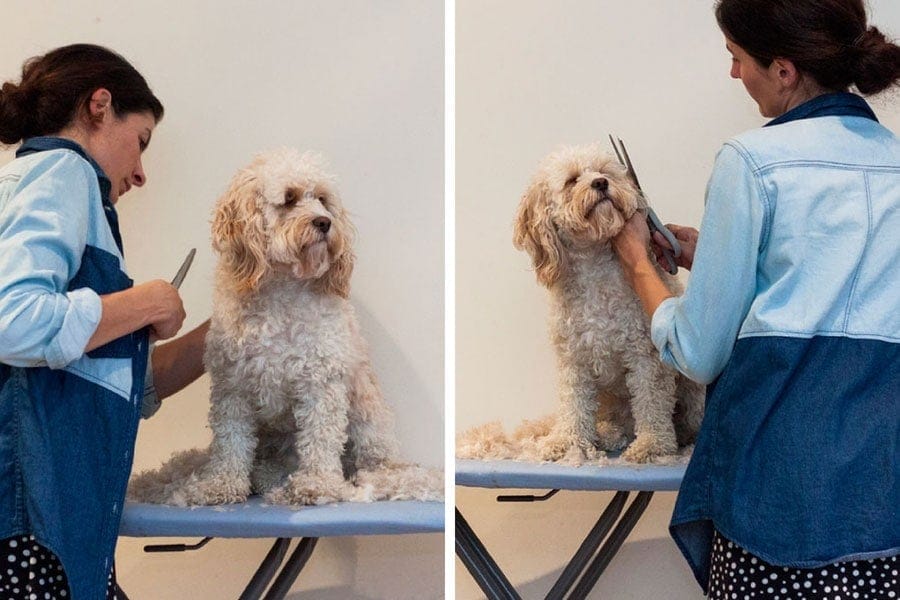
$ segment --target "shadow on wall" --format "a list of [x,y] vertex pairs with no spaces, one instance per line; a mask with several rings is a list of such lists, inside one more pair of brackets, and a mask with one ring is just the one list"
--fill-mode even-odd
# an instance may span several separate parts
[[[437,405],[424,401],[428,396],[428,387],[393,336],[367,308],[354,299],[351,292],[351,301],[357,313],[363,336],[368,342],[375,372],[380,384],[385,401],[394,411],[398,436],[401,441],[400,455],[402,460],[421,463],[425,466],[443,467],[443,445],[439,442],[443,437],[443,417]],[[443,343],[440,339],[434,343]],[[426,454],[422,448],[427,448]]]
[[[700,589],[686,573],[687,567],[671,540],[666,537],[625,543],[601,576],[588,598],[613,598],[617,600],[645,600],[654,599],[679,600],[698,600],[704,597]],[[561,568],[536,579],[525,583],[517,589],[523,598],[543,597],[551,588],[562,572]],[[648,564],[647,557],[652,557],[652,564]]]

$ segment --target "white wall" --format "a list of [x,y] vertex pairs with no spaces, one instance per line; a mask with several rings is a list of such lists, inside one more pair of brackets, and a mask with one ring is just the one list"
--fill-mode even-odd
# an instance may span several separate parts
[[[259,151],[286,145],[321,151],[328,157],[359,232],[352,294],[385,395],[395,408],[404,457],[428,466],[443,465],[443,7],[440,1],[394,0],[382,3],[359,0],[138,2],[5,0],[3,7],[4,34],[0,38],[0,77],[17,80],[24,59],[77,40],[107,45],[124,55],[143,73],[167,109],[143,162],[149,184],[126,195],[118,205],[130,272],[135,281],[171,277],[190,247],[198,247],[197,260],[182,289],[190,329],[210,315],[213,256],[208,239],[211,208],[234,172]],[[322,540],[295,586],[292,597],[343,598],[439,598],[443,593],[443,542],[440,534]],[[178,555],[144,555],[139,548],[148,540],[121,539],[117,557],[119,579],[132,598],[235,598],[268,548],[269,542],[216,540],[200,552]],[[141,426],[134,470],[157,466],[175,450],[207,445],[208,379],[204,378],[166,402],[158,415]]]
[[[706,182],[718,147],[730,136],[765,123],[739,81],[729,79],[730,59],[712,13],[713,0],[637,0],[629,3],[606,0],[456,0],[456,430],[497,419],[510,430],[522,420],[552,413],[556,403],[556,367],[548,337],[546,292],[536,284],[527,256],[512,247],[512,224],[519,199],[540,159],[557,145],[605,140],[608,131],[624,139],[653,205],[663,221],[699,226]],[[593,523],[609,495],[568,492],[542,505],[495,505],[493,492],[457,488],[457,504],[518,587],[529,597],[544,595]],[[656,494],[644,519],[596,587],[593,597],[679,600],[701,596],[666,530],[675,494]],[[871,0],[873,22],[893,36],[900,36],[900,4],[893,0]],[[887,126],[900,131],[900,108],[895,98],[876,100],[873,107]],[[457,599],[471,599],[482,595],[458,560],[456,572]]]

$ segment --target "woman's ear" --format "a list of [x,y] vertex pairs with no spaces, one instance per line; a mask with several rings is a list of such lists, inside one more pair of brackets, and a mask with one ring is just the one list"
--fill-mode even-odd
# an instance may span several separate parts
[[771,63],[769,69],[770,73],[781,85],[783,89],[792,89],[796,87],[801,79],[801,75],[792,61],[782,58],[776,58]]
[[112,99],[111,94],[106,88],[97,88],[91,95],[87,104],[87,116],[90,122],[95,123],[101,123],[107,115],[113,115]]

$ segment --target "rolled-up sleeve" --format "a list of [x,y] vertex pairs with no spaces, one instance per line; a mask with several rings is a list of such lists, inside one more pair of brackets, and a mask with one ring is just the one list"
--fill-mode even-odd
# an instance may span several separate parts
[[68,291],[68,283],[79,269],[87,238],[92,177],[96,177],[88,164],[74,154],[63,152],[48,152],[18,183],[15,190],[0,208],[0,362],[19,367],[47,366],[61,368],[83,355],[86,345],[98,326],[101,316],[101,301],[97,294],[88,288]]
[[663,360],[693,380],[702,383],[711,383],[726,366],[741,326],[755,297],[757,282],[756,271],[767,211],[764,190],[760,189],[749,158],[736,143],[728,143],[719,151],[706,193],[706,206],[689,281],[684,296],[665,300],[654,313],[651,326],[651,337]]

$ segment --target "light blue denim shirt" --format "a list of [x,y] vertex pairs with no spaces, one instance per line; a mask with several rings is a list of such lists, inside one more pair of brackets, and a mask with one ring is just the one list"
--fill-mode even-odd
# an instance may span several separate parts
[[103,598],[114,550],[125,490],[132,463],[135,436],[140,415],[153,413],[158,403],[145,376],[149,368],[147,329],[128,335],[87,353],[83,352],[101,317],[100,296],[132,287],[126,275],[115,211],[108,199],[109,182],[98,165],[75,142],[57,138],[34,138],[23,143],[15,160],[0,169],[0,539],[29,533],[61,559],[74,600]]
[[718,154],[707,190],[706,206],[689,284],[683,297],[664,300],[652,318],[651,336],[663,360],[698,382],[709,383],[706,416],[676,504],[670,530],[706,590],[712,527],[756,555],[779,566],[811,567],[847,559],[884,556],[900,553],[900,266],[900,144],[893,133],[859,111],[863,99],[843,93],[818,102],[847,101],[852,109],[810,118],[788,118],[729,140]]

